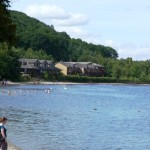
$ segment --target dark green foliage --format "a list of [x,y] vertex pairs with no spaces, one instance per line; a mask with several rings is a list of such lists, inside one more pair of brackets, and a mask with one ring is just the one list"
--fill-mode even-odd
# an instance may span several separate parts
[[[95,45],[91,43],[90,44],[80,39],[71,39],[66,32],[59,32],[55,31],[54,26],[48,26],[43,23],[20,12],[15,11],[11,11],[11,19],[10,19],[7,9],[9,5],[9,1],[1,1],[0,6],[0,22],[1,20],[0,28],[0,75],[2,78],[13,79],[13,80],[19,77],[19,70],[20,64],[18,61],[19,57],[33,58],[49,60],[61,61],[89,61],[97,63],[105,66],[106,72],[106,77],[102,78],[71,76],[66,77],[62,76],[58,77],[58,80],[62,81],[83,82],[144,82],[150,82],[150,60],[142,61],[133,61],[132,58],[123,59],[117,60],[118,54],[113,48],[100,45]],[[17,42],[16,44],[17,48],[13,47],[13,48],[9,47],[14,44],[15,38],[15,29]],[[9,44],[1,43],[4,41]],[[45,74],[45,78],[47,78],[47,74]]]
[[[95,45],[91,43],[88,43],[79,39],[75,39],[71,38],[66,32],[56,32],[53,25],[50,26],[46,25],[38,20],[30,17],[23,13],[15,11],[9,11],[8,9],[10,6],[10,0],[1,0],[0,3],[0,77],[3,78],[12,80],[19,79],[20,65],[18,59],[22,57],[29,58],[33,58],[46,60],[65,61],[89,61],[97,63],[105,66],[106,72],[106,77],[102,78],[92,77],[70,76],[63,76],[51,77],[51,80],[55,80],[77,82],[137,82],[150,83],[150,60],[142,61],[133,61],[132,58],[123,59],[117,60],[118,54],[113,48],[100,45]],[[49,78],[47,73],[44,74],[45,79]],[[16,48],[11,46],[15,44],[16,40]]]
[[29,48],[26,50],[19,48],[17,48],[13,47],[12,50],[19,55],[20,58],[28,58],[33,59],[48,60],[54,60],[52,56],[51,55],[47,55],[43,50],[34,51],[30,48]]
[[12,80],[19,77],[20,68],[20,64],[18,60],[18,55],[16,55],[16,53],[12,51],[11,46],[15,44],[15,36],[16,26],[13,22],[10,17],[10,12],[8,9],[8,8],[10,5],[10,1],[8,0],[1,0],[0,3],[0,78],[10,79]]
[[128,84],[133,83],[146,83],[150,84],[150,79],[148,80],[142,80],[138,79],[134,80],[129,78],[127,79],[120,79],[118,80],[114,77],[95,77],[81,76],[76,75],[72,76],[59,76],[56,78],[58,79],[53,82],[57,82],[57,80],[63,82],[73,82],[77,83],[75,82],[80,83],[130,83]]
[[100,60],[96,59],[99,57],[100,58],[116,58],[118,57],[118,53],[112,48],[110,47],[106,47],[102,45],[95,45],[91,43],[89,45],[87,42],[83,41],[80,39],[71,39],[69,47],[70,60],[73,61],[90,61],[98,63]]
[[[111,77],[95,77],[81,76],[75,75],[73,76],[61,76],[57,79],[60,81],[67,82],[71,82],[86,83],[113,83],[118,82],[115,78]],[[122,82],[128,83],[129,81],[122,80]]]
[[13,23],[10,17],[10,11],[8,9],[10,1],[8,0],[1,0],[0,3],[0,42],[7,42],[10,46],[15,44],[15,37],[16,25],[14,24]]
[[17,60],[19,59],[18,55],[11,50],[6,43],[1,43],[0,46],[0,77],[2,78],[14,80],[14,79],[19,77],[20,73],[20,62]]
[[[45,24],[35,19],[30,17],[23,13],[15,11],[12,11],[11,14],[12,20],[16,23],[17,29],[17,47],[19,47],[25,49],[31,48],[35,51],[41,49],[49,55],[52,55],[55,60],[58,61],[62,60],[63,61],[71,61],[69,60],[76,61],[80,60],[89,61],[97,61],[97,55],[100,55],[105,58],[117,58],[118,56],[117,52],[112,48],[111,47],[107,47],[100,45],[89,44],[85,42],[80,39],[71,39],[69,35],[65,32],[59,32],[55,31],[54,27],[52,26],[45,25]],[[93,56],[91,57],[87,57],[88,55]]]
[[132,58],[129,58],[125,59],[119,59],[121,60],[115,59],[105,59],[102,64],[106,67],[106,75],[109,77],[115,77],[118,81],[118,79],[121,80],[121,79],[125,80],[129,80],[137,82],[137,81],[141,81],[145,82],[146,81],[150,81],[150,60],[142,61],[133,61]]
[[28,17],[26,14],[20,12],[12,11],[11,14],[12,18],[16,24],[17,28],[17,47],[19,47],[25,49],[31,48],[32,49],[35,51],[41,49],[49,55],[51,55],[56,59],[54,60],[59,60],[64,59],[62,60],[67,60],[68,52],[68,47],[70,38],[65,32],[61,32],[61,33],[55,31],[53,26],[49,26],[33,18]]

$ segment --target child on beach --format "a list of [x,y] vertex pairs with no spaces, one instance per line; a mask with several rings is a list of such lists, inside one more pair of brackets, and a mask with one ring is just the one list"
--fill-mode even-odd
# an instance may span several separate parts
[[5,123],[6,125],[7,119],[6,117],[0,117],[0,150],[7,150],[7,143],[6,136],[7,138],[6,129],[4,126]]

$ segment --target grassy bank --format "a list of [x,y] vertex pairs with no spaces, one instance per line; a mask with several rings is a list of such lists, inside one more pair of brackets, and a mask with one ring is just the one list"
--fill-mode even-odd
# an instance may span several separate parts
[[143,84],[150,84],[150,81],[144,80],[146,81],[138,79],[137,78],[135,79],[136,78],[132,79],[118,79],[110,77],[95,77],[79,76],[59,76],[58,79],[58,81],[65,82],[72,82],[87,83],[128,83]]
[[122,78],[118,79],[111,77],[93,77],[83,76],[75,75],[71,75],[69,76],[58,76],[56,77],[52,76],[44,80],[45,79],[35,78],[31,78],[27,77],[29,78],[24,77],[24,78],[17,79],[13,82],[20,82],[18,83],[25,82],[39,83],[42,82],[64,82],[81,83],[118,83],[135,84],[150,84],[150,80],[145,79],[133,78]]

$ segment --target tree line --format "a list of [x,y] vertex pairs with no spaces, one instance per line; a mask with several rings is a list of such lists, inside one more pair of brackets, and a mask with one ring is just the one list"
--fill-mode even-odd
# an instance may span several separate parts
[[10,11],[8,8],[10,7],[10,0],[2,0],[0,3],[0,23],[1,21],[0,28],[0,78],[7,78],[13,80],[19,78],[20,74],[19,73],[20,64],[17,59],[24,57],[29,58],[33,58],[51,60],[55,62],[60,61],[89,61],[97,63],[105,66],[106,70],[105,76],[108,77],[115,78],[116,80],[120,80],[125,79],[123,80],[140,81],[150,81],[150,60],[140,61],[135,61],[131,58],[123,59],[118,59],[118,54],[116,50],[111,47],[101,45],[97,45],[83,41],[80,39],[69,38],[71,37],[65,32],[58,32],[55,30],[53,25],[49,26],[45,24],[34,18],[32,18],[21,12],[14,11]]
[[82,57],[88,54],[91,54],[96,57],[97,54],[99,54],[106,58],[116,58],[118,57],[118,53],[113,48],[104,46],[102,45],[95,45],[91,43],[90,44],[80,39],[69,38],[71,37],[65,32],[58,32],[55,30],[53,25],[49,26],[43,23],[36,19],[32,18],[21,12],[13,11],[11,11],[11,18],[16,25],[17,31],[16,29],[16,34],[17,38],[16,47],[18,47],[26,49],[31,48],[35,51],[39,50],[43,50],[45,52],[49,55],[52,55],[55,61],[61,61],[59,60],[66,61],[70,61],[70,60],[74,61],[78,61],[78,59],[82,59]]

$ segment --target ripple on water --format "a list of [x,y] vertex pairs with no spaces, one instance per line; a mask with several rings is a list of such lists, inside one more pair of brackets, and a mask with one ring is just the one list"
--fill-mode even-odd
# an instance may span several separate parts
[[[63,85],[31,85],[10,87],[6,87],[0,90],[0,99],[1,103],[0,108],[0,116],[7,116],[9,120],[7,124],[8,134],[8,138],[14,143],[23,148],[23,150],[43,149],[60,150],[108,150],[106,149],[114,150],[146,150],[150,149],[150,121],[149,117],[150,113],[150,105],[149,96],[150,98],[149,86],[116,85],[94,85],[65,85],[65,90]],[[53,89],[50,94],[44,91],[51,88]],[[8,95],[8,90],[11,90],[12,94]]]

